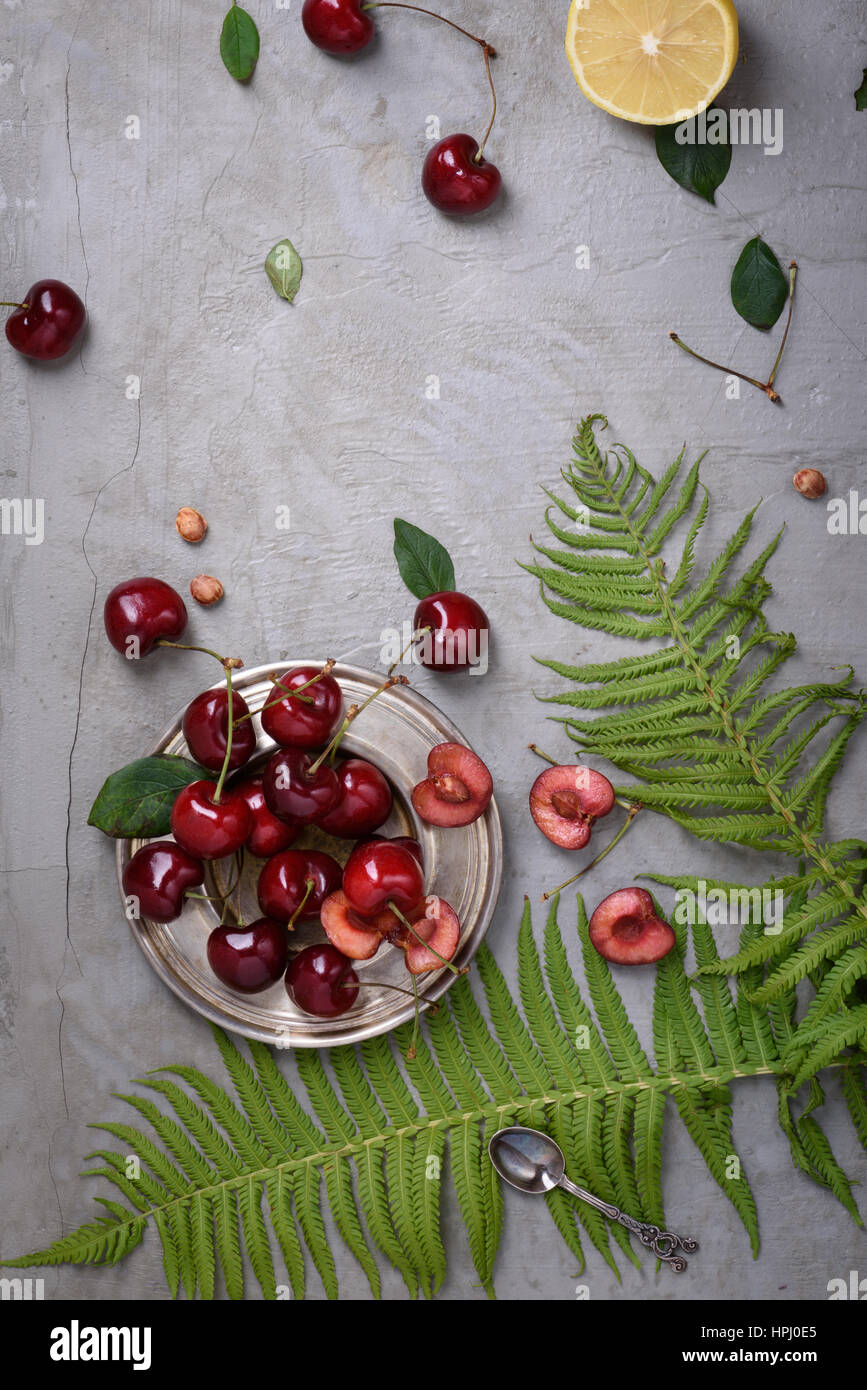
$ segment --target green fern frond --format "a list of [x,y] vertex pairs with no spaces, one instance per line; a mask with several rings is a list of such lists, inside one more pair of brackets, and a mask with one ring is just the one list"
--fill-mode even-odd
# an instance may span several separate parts
[[[561,516],[574,522],[574,530],[545,516],[559,547],[537,547],[548,563],[530,566],[550,610],[591,630],[637,639],[662,639],[650,654],[581,665],[539,661],[568,685],[540,697],[552,704],[593,714],[557,719],[580,752],[606,758],[634,779],[615,788],[618,794],[668,816],[699,839],[792,856],[805,864],[805,900],[788,904],[781,931],[749,934],[734,955],[700,961],[700,973],[748,975],[737,992],[740,1013],[785,999],[798,981],[831,977],[809,1017],[819,1045],[848,1034],[831,1022],[848,1005],[861,974],[857,952],[867,939],[864,841],[828,842],[822,838],[827,796],[850,742],[867,713],[866,692],[856,689],[851,667],[839,679],[776,690],[769,685],[797,648],[792,634],[771,632],[761,610],[771,588],[763,574],[781,539],[778,532],[745,568],[738,562],[750,540],[758,508],[749,511],[711,563],[699,574],[698,555],[710,503],[695,462],[683,477],[682,453],[657,481],[620,444],[603,453],[596,436],[605,418],[591,415],[577,427],[572,464],[562,473],[569,497],[547,494]],[[769,1039],[766,1029],[751,1034],[751,1047],[765,1052]],[[670,544],[676,551],[670,578],[661,551]],[[682,522],[685,535],[678,551],[673,544]]]
[[[721,973],[719,948],[707,923],[693,923],[691,938],[700,972],[695,996],[683,967],[686,933],[657,969],[652,1026],[656,1062],[651,1062],[631,1023],[609,967],[590,943],[586,913],[578,901],[578,933],[588,990],[587,1000],[568,962],[554,898],[539,951],[527,908],[518,937],[519,1001],[513,999],[490,951],[483,945],[477,963],[487,1011],[465,977],[457,980],[414,1041],[411,1028],[331,1052],[326,1063],[315,1051],[298,1052],[295,1063],[310,1106],[303,1107],[269,1049],[254,1041],[245,1052],[217,1028],[213,1030],[231,1091],[191,1066],[168,1066],[138,1082],[148,1093],[120,1095],[144,1128],[110,1121],[93,1127],[114,1135],[121,1148],[95,1150],[89,1174],[109,1183],[117,1196],[97,1198],[102,1214],[49,1247],[3,1263],[16,1267],[68,1263],[117,1264],[139,1243],[150,1224],[161,1242],[166,1283],[172,1295],[243,1298],[252,1285],[268,1300],[279,1296],[283,1279],[271,1250],[279,1252],[293,1296],[304,1297],[310,1261],[330,1298],[339,1294],[323,1205],[376,1297],[382,1284],[374,1249],[402,1275],[410,1297],[435,1295],[446,1275],[441,1209],[444,1180],[448,1172],[481,1286],[493,1295],[495,1262],[504,1218],[503,1192],[486,1152],[489,1136],[503,1126],[522,1123],[545,1129],[563,1146],[570,1177],[639,1218],[665,1225],[661,1183],[663,1133],[669,1097],[712,1176],[738,1212],[755,1252],[759,1236],[755,1203],[736,1151],[730,1089],[742,1077],[773,1076],[779,1089],[779,1117],[797,1166],[833,1193],[860,1222],[850,1187],[813,1112],[825,1096],[815,1077],[821,1067],[837,1070],[858,1141],[867,1149],[867,1104],[861,1043],[867,1024],[867,1004],[847,1006],[848,986],[864,977],[856,947],[820,980],[814,1012],[796,1024],[792,991],[763,1007],[756,1003],[768,969],[779,970],[797,951],[784,945],[770,967],[751,960],[752,927],[743,929],[740,954],[747,959],[734,997]],[[639,1263],[626,1232],[558,1189],[546,1197],[555,1227],[583,1267],[587,1241],[615,1272],[618,1252]],[[786,881],[789,911],[803,913],[811,887]],[[809,1081],[810,1101],[797,1117],[794,1096]]]

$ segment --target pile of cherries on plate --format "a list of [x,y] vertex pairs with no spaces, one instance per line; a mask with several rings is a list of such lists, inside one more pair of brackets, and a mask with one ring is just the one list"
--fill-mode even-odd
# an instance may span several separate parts
[[[437,895],[425,895],[424,855],[418,840],[404,836],[388,839],[376,833],[390,815],[393,797],[389,781],[373,763],[355,756],[333,761],[341,735],[347,726],[341,687],[327,666],[299,666],[278,679],[260,711],[263,731],[278,745],[258,776],[244,770],[257,745],[247,701],[232,691],[232,742],[224,787],[212,780],[198,780],[180,790],[171,813],[172,840],[153,840],[138,850],[124,869],[123,887],[143,915],[162,923],[179,918],[185,902],[204,882],[204,863],[245,852],[264,861],[256,890],[262,917],[246,925],[238,921],[218,926],[210,934],[206,951],[213,973],[230,988],[252,995],[284,978],[288,994],[301,1010],[320,1017],[338,1016],[353,1006],[361,986],[351,961],[371,959],[385,942],[403,951],[406,967],[413,978],[449,963],[459,944],[461,925],[452,907]],[[488,768],[469,748],[445,742],[430,750],[427,777],[412,790],[412,804],[423,821],[444,827],[468,825],[483,813],[494,790]],[[221,773],[227,757],[230,697],[225,686],[197,694],[185,711],[181,727],[192,757],[206,770]],[[343,869],[329,853],[295,844],[310,825],[355,844]],[[328,943],[310,945],[291,956],[290,935],[296,924],[320,921]]]

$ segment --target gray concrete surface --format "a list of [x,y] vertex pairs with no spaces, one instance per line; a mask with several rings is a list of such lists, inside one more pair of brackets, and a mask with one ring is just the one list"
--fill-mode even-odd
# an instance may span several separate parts
[[[227,589],[221,608],[191,615],[194,636],[253,662],[314,651],[375,662],[380,630],[412,614],[389,551],[396,510],[447,541],[464,585],[493,615],[492,671],[482,680],[418,679],[489,759],[505,819],[508,872],[490,942],[511,979],[520,902],[562,876],[564,856],[541,839],[526,815],[530,739],[557,742],[532,691],[546,684],[531,654],[602,659],[627,649],[549,616],[516,561],[542,523],[540,483],[555,484],[577,415],[601,410],[653,470],[681,446],[709,452],[703,471],[714,499],[703,552],[708,557],[758,498],[757,543],[785,520],[787,533],[773,565],[772,623],[800,635],[802,652],[788,671],[818,677],[845,660],[867,679],[863,610],[867,540],[828,536],[824,504],[803,501],[789,483],[797,465],[822,467],[835,497],[863,487],[863,146],[867,122],[851,100],[867,52],[864,8],[853,0],[818,6],[741,0],[743,58],[724,97],[728,105],[784,108],[785,148],[778,158],[740,147],[715,209],[679,190],[657,165],[649,132],[609,119],[582,99],[561,51],[567,4],[449,6],[497,45],[500,116],[489,146],[508,190],[497,212],[467,226],[441,220],[419,194],[427,117],[479,132],[487,119],[482,67],[472,46],[430,20],[384,11],[376,48],[355,64],[331,61],[303,39],[299,0],[286,9],[255,0],[263,51],[251,86],[236,86],[218,61],[219,8],[198,0],[153,0],[152,5],[5,1],[0,14],[2,298],[15,300],[37,276],[59,275],[85,293],[91,324],[81,354],[49,371],[1,351],[4,493],[45,499],[45,543],[3,536],[2,933],[0,940],[0,1168],[3,1253],[41,1246],[91,1215],[89,1189],[76,1175],[94,1139],[85,1122],[119,1114],[108,1094],[156,1064],[177,1059],[216,1068],[210,1034],[151,974],[119,914],[111,845],[84,822],[105,773],[144,751],[193,692],[214,679],[206,657],[126,665],[106,644],[99,610],[112,583],[149,571],[183,587],[200,568],[218,574]],[[703,1250],[682,1282],[627,1268],[621,1286],[593,1254],[585,1281],[593,1299],[825,1299],[827,1280],[867,1268],[866,1240],[835,1201],[793,1171],[766,1083],[738,1086],[735,1130],[759,1203],[764,1249],[754,1263],[741,1227],[673,1116],[666,1139],[664,1181],[671,1222],[700,1232]],[[730,268],[744,241],[758,231],[802,272],[778,409],[749,387],[729,401],[722,377],[688,360],[667,340],[668,329],[749,371],[766,369],[775,347],[735,317],[726,292]],[[576,1265],[540,1208],[511,1193],[496,1282],[505,1299],[573,1299]],[[596,873],[590,893],[597,899],[642,869],[759,875],[757,859],[698,844],[660,817],[650,817]],[[152,1235],[120,1268],[46,1270],[46,1297],[164,1298],[158,1243]],[[855,741],[830,803],[831,834],[863,832],[864,737]],[[261,268],[266,251],[284,235],[298,246],[306,272],[294,307],[276,298]],[[448,1299],[480,1298],[452,1199],[447,1200]],[[825,1120],[844,1167],[863,1178],[865,1163],[832,1089]],[[174,534],[179,505],[197,505],[211,522],[206,544],[192,552]],[[645,1037],[650,1016],[646,982],[628,978],[624,994]],[[364,1297],[364,1277],[337,1251],[344,1294]],[[405,1296],[398,1275],[385,1271],[387,1297]],[[291,531],[274,528],[279,505],[291,507]],[[575,269],[576,247],[587,245],[590,268]]]

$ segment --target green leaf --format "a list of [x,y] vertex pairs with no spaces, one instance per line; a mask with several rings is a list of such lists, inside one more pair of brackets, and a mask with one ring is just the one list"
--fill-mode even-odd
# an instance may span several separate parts
[[455,590],[455,574],[453,562],[444,547],[434,538],[419,528],[399,518],[394,519],[394,552],[401,576],[409,589],[417,598],[422,599],[434,593]]
[[279,295],[290,303],[294,301],[300,286],[303,270],[301,258],[289,239],[285,237],[272,248],[265,260],[265,270],[272,285]]
[[238,5],[233,4],[224,19],[220,39],[220,53],[224,64],[231,76],[240,82],[245,82],[252,76],[259,54],[259,36],[257,28],[251,16]]
[[855,104],[856,110],[862,110],[867,109],[867,67],[863,71],[861,84],[854,94]]
[[114,838],[157,837],[169,833],[171,809],[178,792],[184,787],[210,775],[191,760],[175,755],[159,754],[136,760],[108,777],[93,804],[87,822]]
[[733,305],[740,316],[753,326],[762,330],[769,330],[776,322],[785,306],[788,295],[788,282],[773,251],[760,237],[754,237],[745,245],[735,265],[731,279],[731,296]]
[[[732,151],[728,138],[720,144],[697,143],[697,117],[689,121],[657,128],[655,134],[656,153],[664,169],[680,186],[713,204],[715,190],[723,182],[730,168]],[[677,132],[689,128],[693,143],[678,143]],[[707,116],[718,108],[711,108]]]

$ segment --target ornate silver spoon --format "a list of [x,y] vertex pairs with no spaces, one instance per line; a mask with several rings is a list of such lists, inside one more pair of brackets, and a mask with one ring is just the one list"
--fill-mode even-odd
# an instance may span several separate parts
[[534,1129],[516,1126],[500,1130],[489,1140],[489,1156],[500,1177],[523,1193],[540,1194],[559,1186],[635,1234],[642,1244],[678,1274],[687,1268],[687,1261],[675,1251],[681,1250],[691,1253],[699,1248],[695,1239],[681,1237],[650,1223],[639,1221],[572,1182],[565,1176],[565,1159],[562,1151],[551,1137]]

